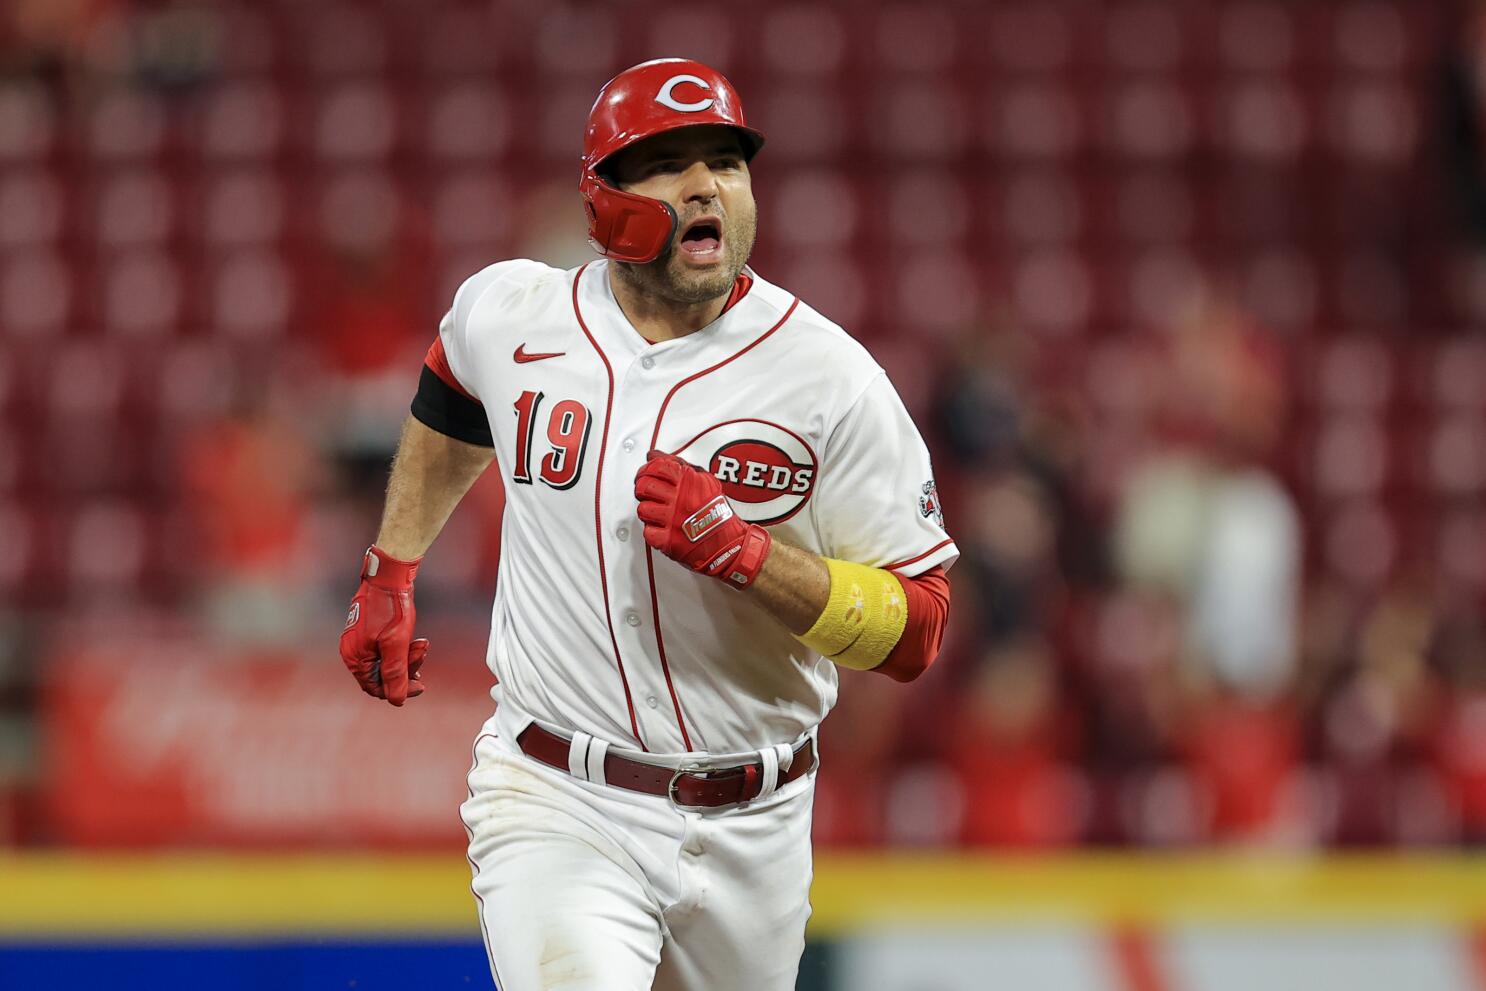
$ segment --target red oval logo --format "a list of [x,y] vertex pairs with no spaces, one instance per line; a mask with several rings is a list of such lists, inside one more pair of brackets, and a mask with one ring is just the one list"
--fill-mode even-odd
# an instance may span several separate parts
[[714,454],[709,468],[722,483],[723,490],[729,499],[749,503],[763,503],[787,494],[802,495],[808,493],[813,484],[813,465],[794,463],[783,450],[771,444],[753,440],[743,440],[728,444]]
[[792,518],[804,505],[811,494],[818,471],[818,459],[809,445],[797,434],[776,424],[756,419],[740,419],[727,421],[707,429],[682,446],[676,453],[684,459],[706,467],[721,483],[723,491],[739,517],[751,523],[773,525]]

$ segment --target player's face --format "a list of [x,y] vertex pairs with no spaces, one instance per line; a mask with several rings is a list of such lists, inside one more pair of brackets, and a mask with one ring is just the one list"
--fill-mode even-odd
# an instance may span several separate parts
[[707,125],[682,128],[650,138],[622,151],[612,162],[613,177],[623,189],[670,203],[679,221],[670,247],[655,261],[642,266],[628,266],[654,293],[679,302],[700,303],[728,293],[748,259],[755,241],[757,211],[751,188],[751,178],[741,142],[731,128]]

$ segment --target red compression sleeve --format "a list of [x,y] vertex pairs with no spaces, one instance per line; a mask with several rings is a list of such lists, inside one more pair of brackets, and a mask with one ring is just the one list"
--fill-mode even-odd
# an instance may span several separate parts
[[901,682],[913,681],[933,663],[941,647],[949,611],[950,588],[944,567],[937,566],[922,574],[911,578],[899,575],[907,602],[907,622],[899,640],[883,663],[872,669]]

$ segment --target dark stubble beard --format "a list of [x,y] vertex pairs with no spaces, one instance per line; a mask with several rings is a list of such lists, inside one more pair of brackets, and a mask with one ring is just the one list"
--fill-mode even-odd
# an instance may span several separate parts
[[680,235],[686,224],[679,224],[671,244],[656,260],[642,265],[617,263],[622,275],[644,292],[680,304],[699,304],[715,299],[728,293],[750,257],[756,237],[756,215],[745,217],[730,217],[724,224],[725,260],[719,268],[707,271],[699,271],[686,268],[680,254]]

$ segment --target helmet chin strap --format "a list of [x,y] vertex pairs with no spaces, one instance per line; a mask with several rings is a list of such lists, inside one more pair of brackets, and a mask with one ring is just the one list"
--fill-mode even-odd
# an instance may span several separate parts
[[585,172],[580,183],[580,193],[585,202],[590,218],[590,242],[601,255],[612,260],[643,265],[655,260],[664,252],[676,233],[678,218],[671,205],[663,201],[617,189],[590,170]]

